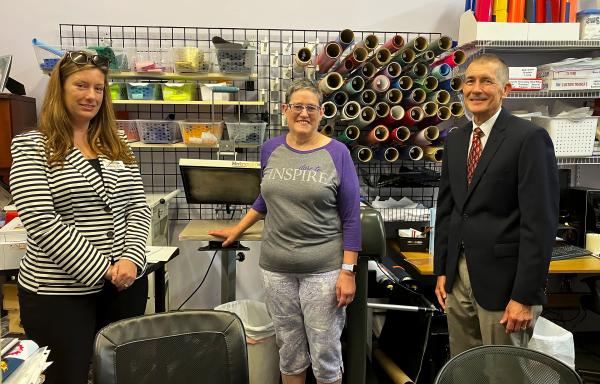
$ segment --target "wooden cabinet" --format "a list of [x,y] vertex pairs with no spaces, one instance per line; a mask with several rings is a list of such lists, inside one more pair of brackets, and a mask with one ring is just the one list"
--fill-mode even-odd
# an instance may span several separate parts
[[34,98],[23,96],[2,93],[0,96],[0,176],[4,176],[8,175],[12,161],[10,150],[11,141],[14,136],[27,130],[35,127],[37,123],[36,110],[36,103]]

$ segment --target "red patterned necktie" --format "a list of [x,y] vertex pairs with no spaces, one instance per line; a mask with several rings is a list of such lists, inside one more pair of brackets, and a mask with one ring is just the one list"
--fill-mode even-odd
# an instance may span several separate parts
[[471,146],[471,149],[468,157],[467,172],[467,181],[469,186],[471,183],[474,171],[479,161],[481,154],[482,150],[481,143],[481,139],[480,139],[483,134],[482,130],[478,127],[475,127],[473,131]]

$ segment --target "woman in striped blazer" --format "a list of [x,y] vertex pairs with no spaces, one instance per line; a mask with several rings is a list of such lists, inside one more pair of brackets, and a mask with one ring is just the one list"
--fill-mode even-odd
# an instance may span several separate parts
[[147,295],[148,283],[144,273],[146,266],[145,249],[151,218],[151,211],[146,203],[141,178],[133,154],[123,139],[117,133],[107,80],[108,59],[83,52],[68,52],[56,66],[51,75],[40,118],[39,129],[15,137],[12,144],[13,161],[10,177],[11,193],[27,232],[27,251],[21,262],[18,282],[21,319],[27,336],[41,345],[49,346],[53,363],[46,372],[46,383],[81,384],[86,382],[95,334],[98,329],[112,321],[143,314]]

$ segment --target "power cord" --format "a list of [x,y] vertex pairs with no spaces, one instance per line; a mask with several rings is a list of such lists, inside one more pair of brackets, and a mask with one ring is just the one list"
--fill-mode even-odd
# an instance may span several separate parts
[[181,310],[181,309],[191,298],[201,287],[205,281],[206,278],[210,270],[218,251],[215,251],[213,255],[209,265],[205,273],[205,274],[197,288],[192,292],[189,296],[177,309],[177,311]]

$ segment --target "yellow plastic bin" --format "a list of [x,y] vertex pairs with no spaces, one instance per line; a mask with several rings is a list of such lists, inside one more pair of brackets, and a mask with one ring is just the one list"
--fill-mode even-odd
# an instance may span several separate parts
[[191,83],[162,83],[162,90],[163,100],[168,101],[190,101],[195,100],[196,90],[195,84]]
[[215,145],[219,143],[223,133],[223,122],[197,122],[181,121],[180,124],[182,138],[184,143],[190,145],[196,144],[199,145]]
[[272,320],[264,303],[251,300],[239,300],[222,304],[216,307],[215,310],[227,311],[235,313],[242,321],[246,333],[248,352],[249,380],[249,384],[276,384],[280,383],[279,357]]

